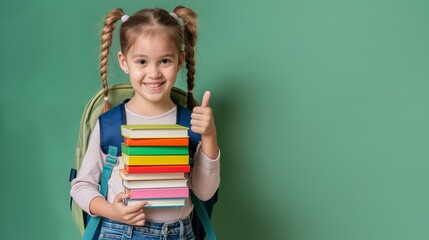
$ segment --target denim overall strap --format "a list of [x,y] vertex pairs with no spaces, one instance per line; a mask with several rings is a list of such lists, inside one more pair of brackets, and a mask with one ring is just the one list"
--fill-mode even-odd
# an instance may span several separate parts
[[[118,162],[117,155],[118,150],[117,147],[111,146],[109,146],[108,154],[106,158],[106,162],[103,167],[101,179],[101,188],[100,192],[106,199],[107,193],[108,181],[114,168]],[[100,229],[99,226],[101,219],[100,215],[96,217],[91,217],[89,222],[86,228],[82,238],[84,240],[91,240],[98,239]]]
[[196,211],[197,211],[198,215],[203,226],[208,240],[216,240],[216,236],[215,235],[214,230],[210,221],[210,219],[206,210],[203,205],[203,204],[200,199],[197,198],[192,191],[190,191],[190,195]]

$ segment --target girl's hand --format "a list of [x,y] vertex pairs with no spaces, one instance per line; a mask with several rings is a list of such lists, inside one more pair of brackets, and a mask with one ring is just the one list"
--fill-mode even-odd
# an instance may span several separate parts
[[209,106],[210,92],[206,91],[203,96],[203,98],[201,106],[194,107],[193,112],[191,115],[191,130],[197,133],[201,134],[201,148],[205,155],[211,159],[216,159],[218,156],[218,149],[216,131],[215,123],[213,117],[212,110]]
[[128,193],[128,195],[124,193],[119,193],[115,198],[112,204],[111,214],[110,218],[113,220],[121,222],[127,224],[137,226],[143,226],[145,223],[145,216],[144,212],[143,207],[147,205],[147,201],[143,201],[143,202],[137,205],[133,206],[128,206],[124,205],[123,200],[130,197]]
[[203,96],[203,98],[201,106],[194,107],[193,112],[191,115],[191,130],[196,133],[198,133],[204,136],[214,135],[216,134],[216,130],[214,120],[212,113],[212,109],[209,106],[210,92],[206,91]]

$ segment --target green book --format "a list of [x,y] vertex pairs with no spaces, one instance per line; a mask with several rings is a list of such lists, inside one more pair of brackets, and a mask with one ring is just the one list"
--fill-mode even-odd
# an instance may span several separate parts
[[187,155],[188,153],[188,147],[186,146],[136,146],[131,147],[126,145],[127,144],[122,143],[122,152],[123,152],[128,155],[132,156],[141,155]]

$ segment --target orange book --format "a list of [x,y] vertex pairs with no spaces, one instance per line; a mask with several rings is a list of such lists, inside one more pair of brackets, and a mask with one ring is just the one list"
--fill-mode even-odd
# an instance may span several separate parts
[[143,138],[139,139],[135,138],[130,138],[124,137],[124,143],[128,146],[188,146],[189,144],[189,139],[187,138]]

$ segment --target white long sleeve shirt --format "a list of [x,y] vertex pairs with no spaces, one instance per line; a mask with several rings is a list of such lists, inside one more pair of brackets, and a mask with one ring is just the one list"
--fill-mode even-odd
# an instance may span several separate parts
[[[86,153],[77,176],[72,182],[70,194],[79,206],[85,211],[90,214],[89,207],[91,201],[97,196],[101,196],[99,183],[101,176],[103,166],[105,162],[106,156],[102,151],[100,145],[100,134],[99,123],[98,120],[91,134]],[[194,156],[195,164],[189,176],[188,185],[190,189],[192,189],[196,196],[202,200],[206,200],[213,196],[219,185],[220,181],[220,152],[217,159],[209,159],[200,149],[201,144],[199,144]],[[184,207],[170,208],[145,208],[146,221],[161,222],[170,222],[182,219],[191,213],[193,206],[189,198],[187,198]],[[177,106],[168,111],[158,116],[143,116],[132,112],[125,106],[127,124],[176,124]],[[118,158],[119,164],[113,169],[112,174],[108,182],[107,202],[112,203],[116,195],[124,191],[121,178],[119,172],[124,166],[120,158]]]

